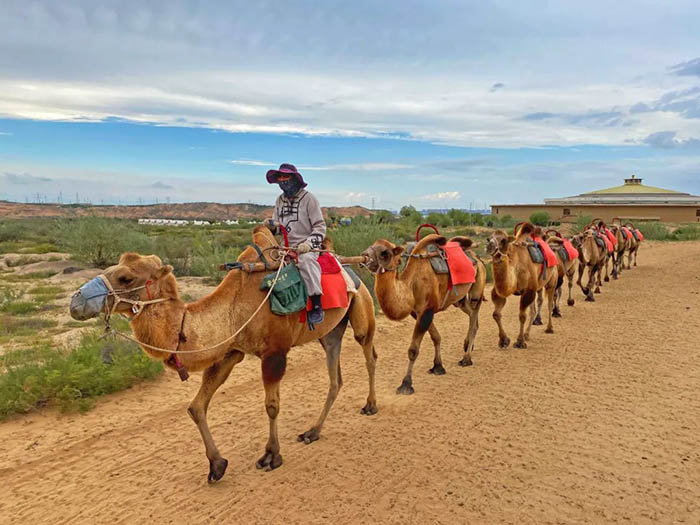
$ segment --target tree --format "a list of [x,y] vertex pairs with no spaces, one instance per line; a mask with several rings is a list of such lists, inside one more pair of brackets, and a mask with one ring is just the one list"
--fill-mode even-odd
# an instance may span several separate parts
[[552,218],[549,213],[545,211],[538,211],[531,214],[530,218],[530,222],[536,225],[541,226],[547,226]]

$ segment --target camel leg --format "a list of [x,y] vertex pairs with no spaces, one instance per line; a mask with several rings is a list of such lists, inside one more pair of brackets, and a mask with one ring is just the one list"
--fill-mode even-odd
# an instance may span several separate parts
[[286,369],[286,355],[289,350],[283,350],[265,355],[262,359],[262,373],[265,392],[265,406],[269,421],[269,438],[265,448],[265,452],[261,458],[256,462],[256,468],[270,471],[275,469],[282,465],[282,457],[280,453],[277,425],[277,418],[280,408],[280,403],[279,386]]
[[325,404],[321,413],[316,423],[310,430],[298,435],[297,440],[306,444],[309,444],[319,439],[321,430],[324,423],[337,396],[342,385],[342,377],[340,369],[340,354],[343,336],[345,332],[348,322],[347,315],[333,330],[320,340],[320,342],[325,351],[330,384]]
[[638,248],[637,248],[634,253],[634,264],[635,268],[637,266],[637,262]]
[[425,334],[429,329],[432,323],[434,314],[433,310],[429,308],[423,311],[420,315],[414,327],[411,343],[408,350],[409,364],[406,374],[402,381],[401,385],[397,389],[397,394],[403,394],[410,395],[414,393],[414,389],[412,386],[412,370],[415,362],[418,356],[421,343]]
[[[521,295],[519,312],[520,330],[518,339],[514,345],[515,348],[520,348],[524,349],[528,347],[525,339],[529,338],[529,330],[531,323],[527,328],[527,338],[526,335],[526,331],[525,327],[527,319],[527,310],[529,306],[531,310],[535,309],[533,304],[536,297],[536,292],[532,290],[527,290]],[[531,319],[532,321],[532,314]]]
[[567,302],[568,306],[574,306],[575,302],[575,301],[572,296],[572,292],[574,281],[575,274],[575,270],[573,267],[567,276],[568,286],[568,298]]
[[543,291],[542,289],[537,292],[537,305],[536,314],[533,320],[532,324],[539,326],[543,324],[541,318],[541,309],[543,302]]
[[581,290],[585,297],[589,295],[589,291],[583,284],[583,280],[585,272],[586,267],[583,263],[579,262],[577,283],[581,289]]
[[609,256],[606,257],[605,266],[605,274],[604,281],[606,282],[610,282],[609,273],[610,256]]
[[470,366],[473,364],[471,356],[474,348],[475,339],[478,329],[478,320],[479,312],[482,302],[481,298],[474,301],[473,300],[474,306],[467,306],[468,298],[466,298],[464,306],[460,308],[468,315],[470,320],[468,333],[464,343],[464,355],[458,364],[463,367]]
[[596,273],[596,286],[595,291],[594,293],[598,294],[602,293],[600,288],[602,285],[602,275],[603,271],[604,263],[599,263],[598,269]]
[[553,296],[554,304],[552,312],[552,316],[558,318],[562,317],[561,312],[559,306],[563,292],[563,286],[558,286],[554,291]]
[[228,463],[226,459],[222,458],[216,446],[208,426],[207,417],[208,406],[216,390],[225,382],[234,366],[244,359],[244,354],[238,351],[234,351],[227,354],[223,360],[207,368],[203,373],[202,382],[198,392],[188,408],[188,413],[199,429],[205,448],[210,467],[208,478],[208,483],[215,483],[222,478],[226,470]]
[[506,298],[499,296],[492,288],[491,296],[494,307],[493,318],[497,324],[499,331],[499,348],[507,349],[510,344],[510,340],[507,336],[502,324],[502,311],[506,303]]
[[630,250],[628,253],[628,262],[627,269],[631,269],[631,264],[633,252]]
[[446,371],[443,365],[441,357],[441,336],[435,325],[434,321],[429,328],[429,334],[433,343],[435,349],[434,360],[434,365],[430,370],[429,368],[429,373],[436,375],[445,375]]
[[588,269],[589,271],[588,282],[587,286],[582,288],[583,293],[586,297],[585,301],[590,302],[594,302],[595,300],[593,293],[593,289],[592,287],[594,280],[594,275],[595,271],[593,266],[589,266]]
[[554,296],[556,291],[554,283],[546,291],[548,303],[548,324],[545,333],[550,334],[554,333],[552,321],[554,314],[555,305]]
[[374,345],[374,337],[376,324],[374,314],[374,307],[368,292],[366,292],[365,312],[358,308],[355,299],[349,312],[349,321],[354,333],[354,338],[363,349],[369,382],[369,392],[366,404],[361,410],[361,414],[366,415],[374,415],[378,412],[375,387],[375,375],[377,355]]

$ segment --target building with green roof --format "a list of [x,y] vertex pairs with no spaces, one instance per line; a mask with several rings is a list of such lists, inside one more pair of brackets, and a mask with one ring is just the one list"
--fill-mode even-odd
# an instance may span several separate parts
[[533,204],[492,204],[492,214],[497,215],[510,215],[519,219],[527,219],[531,213],[538,211],[547,211],[554,221],[571,222],[578,216],[599,217],[608,222],[615,218],[633,221],[658,221],[679,223],[690,222],[700,222],[700,196],[668,189],[645,185],[642,179],[634,175],[624,180],[624,184],[568,197],[549,199],[545,199],[543,205]]

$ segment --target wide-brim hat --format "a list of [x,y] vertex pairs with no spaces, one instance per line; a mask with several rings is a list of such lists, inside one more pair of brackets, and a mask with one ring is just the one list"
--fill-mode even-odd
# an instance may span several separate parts
[[284,163],[276,170],[272,169],[267,172],[266,177],[268,183],[272,184],[277,183],[280,176],[283,175],[287,175],[296,176],[302,184],[302,187],[306,187],[307,185],[304,181],[302,176],[297,170],[295,166],[291,164]]

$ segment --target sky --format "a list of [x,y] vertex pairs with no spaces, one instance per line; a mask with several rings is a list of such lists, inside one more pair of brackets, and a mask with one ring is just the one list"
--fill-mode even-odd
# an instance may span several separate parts
[[3,0],[0,12],[0,199],[106,203],[207,201],[271,203],[279,190],[265,182],[265,171],[284,162],[295,163],[323,205],[358,205],[397,209],[408,203],[420,208],[480,208],[493,203],[535,202],[621,184],[623,178],[635,174],[651,185],[700,194],[700,40],[697,36],[700,2],[635,0],[570,2],[510,0],[296,1],[65,1]]

